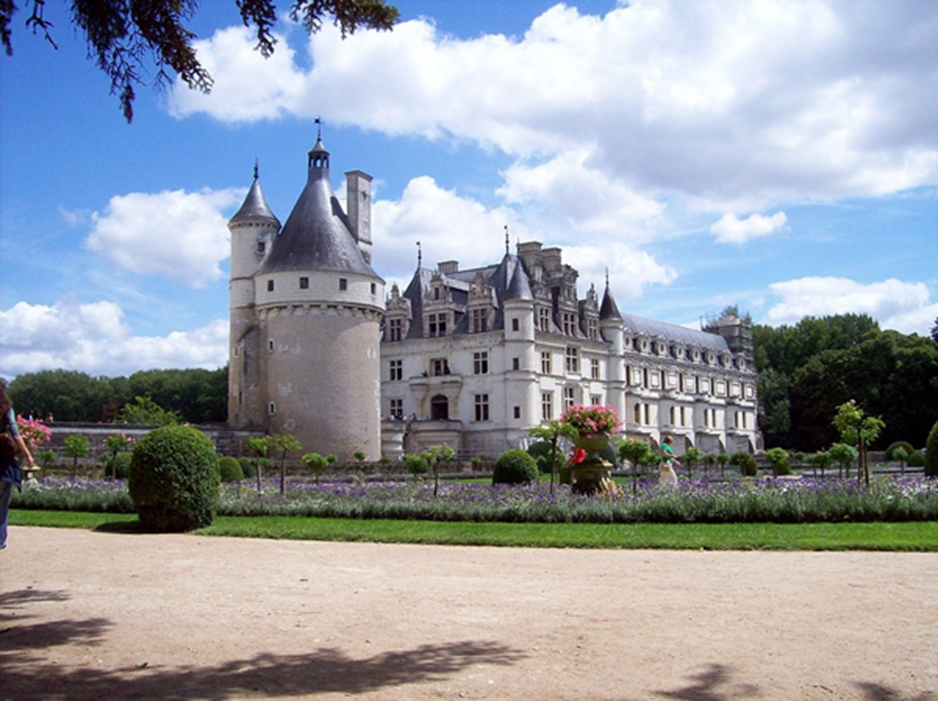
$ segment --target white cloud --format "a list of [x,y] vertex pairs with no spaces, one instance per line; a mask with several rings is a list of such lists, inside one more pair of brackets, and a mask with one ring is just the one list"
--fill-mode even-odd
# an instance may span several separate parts
[[123,311],[116,303],[105,301],[83,304],[64,301],[51,306],[19,302],[9,309],[0,311],[0,376],[9,377],[45,369],[68,368],[94,375],[128,375],[138,370],[157,368],[196,368],[215,369],[227,363],[228,325],[227,320],[217,320],[202,328],[184,332],[173,332],[163,337],[134,336],[123,319]]
[[787,217],[785,213],[780,211],[770,217],[754,214],[743,220],[738,219],[735,214],[724,214],[722,218],[710,227],[710,231],[715,234],[717,243],[744,243],[757,238],[767,236],[780,230],[787,223]]
[[771,291],[783,300],[768,309],[764,322],[772,325],[795,324],[806,316],[820,316],[851,313],[868,315],[878,320],[882,328],[894,329],[904,333],[916,333],[927,335],[938,313],[938,303],[930,303],[930,291],[924,283],[908,283],[893,279],[875,283],[862,284],[846,278],[828,277],[806,277],[800,279],[777,283],[770,285]]
[[543,206],[562,219],[564,231],[572,227],[583,233],[612,235],[635,242],[649,239],[664,211],[664,206],[653,198],[643,195],[623,183],[612,180],[604,173],[590,167],[587,161],[589,152],[584,149],[566,152],[546,162],[535,165],[517,162],[503,173],[505,184],[496,193],[512,204],[544,203]]
[[442,260],[457,260],[464,269],[499,260],[504,253],[504,226],[509,225],[513,244],[516,237],[527,238],[525,229],[514,228],[515,214],[508,208],[487,209],[482,203],[459,196],[455,191],[440,188],[433,178],[422,176],[409,181],[398,201],[384,200],[375,201],[372,215],[374,244],[383,270],[387,270],[392,276],[409,276],[416,269],[417,255],[417,241],[421,243],[424,267],[433,267]]
[[[398,201],[378,200],[374,203],[373,234],[376,256],[381,262],[382,270],[388,271],[388,282],[405,285],[416,268],[417,242],[422,243],[423,267],[433,268],[442,260],[457,260],[462,269],[491,264],[501,259],[505,251],[505,225],[509,224],[510,250],[514,252],[517,241],[544,240],[540,231],[534,232],[516,221],[517,214],[508,207],[487,208],[477,201],[462,197],[454,191],[442,189],[432,178],[424,176],[411,180]],[[671,283],[678,276],[673,268],[659,264],[653,257],[625,243],[598,236],[593,238],[572,236],[563,250],[564,261],[579,269],[583,292],[592,282],[600,291],[608,269],[614,294],[622,300],[639,296],[646,285]],[[547,245],[558,245],[557,240],[549,239]]]
[[277,48],[270,58],[266,59],[255,49],[256,37],[248,28],[241,26],[216,31],[210,39],[194,42],[200,61],[215,80],[215,88],[208,94],[181,86],[171,92],[169,98],[170,113],[179,117],[203,111],[216,116],[224,115],[224,121],[237,122],[248,122],[279,117],[294,111],[297,97],[303,88],[304,74],[295,67],[295,53],[283,35],[277,35]]
[[[241,122],[288,115],[306,118],[317,116],[389,134],[413,134],[436,138],[446,135],[496,147],[523,160],[533,157],[588,159],[589,169],[645,198],[679,197],[712,211],[756,211],[779,202],[880,195],[938,181],[938,132],[927,86],[935,82],[935,33],[938,29],[938,7],[933,2],[855,5],[824,0],[787,1],[716,0],[687,3],[664,0],[636,0],[598,17],[584,14],[560,4],[537,16],[524,36],[483,35],[466,40],[444,35],[422,19],[404,22],[388,33],[361,32],[343,41],[331,27],[312,37],[307,44],[313,67],[304,69],[282,40],[273,60],[266,62],[255,52],[249,32],[226,28],[199,45],[199,54],[217,80],[212,95],[204,98],[180,87],[172,96],[178,115],[205,112],[222,121]],[[612,202],[610,214],[622,206]]]
[[230,189],[215,191],[207,189],[192,193],[180,190],[157,193],[133,193],[112,197],[103,213],[92,213],[92,230],[86,242],[87,247],[116,266],[140,274],[158,274],[185,285],[198,288],[224,277],[219,263],[229,255],[227,221],[221,211],[238,203],[244,195],[244,189]]

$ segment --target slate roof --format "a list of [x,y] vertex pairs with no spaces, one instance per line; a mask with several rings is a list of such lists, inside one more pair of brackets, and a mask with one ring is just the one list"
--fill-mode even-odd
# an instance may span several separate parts
[[281,222],[272,212],[262,192],[257,175],[255,175],[253,182],[240,208],[230,220],[228,224],[245,223],[275,223],[278,228]]
[[331,187],[328,166],[320,167],[313,165],[313,154],[329,154],[318,140],[316,145],[310,153],[310,164],[307,182],[284,226],[274,240],[270,253],[260,270],[260,274],[288,271],[309,271],[322,270],[352,272],[379,277],[365,260],[351,231],[348,219]]
[[673,324],[641,317],[633,314],[623,313],[621,317],[627,329],[637,333],[644,333],[653,338],[659,336],[672,341],[681,341],[688,345],[696,345],[705,349],[711,349],[718,352],[730,351],[726,341],[722,336]]

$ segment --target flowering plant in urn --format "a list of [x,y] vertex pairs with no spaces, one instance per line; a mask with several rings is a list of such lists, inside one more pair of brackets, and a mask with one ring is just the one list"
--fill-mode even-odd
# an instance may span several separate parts
[[601,435],[609,435],[615,433],[621,424],[617,411],[615,407],[594,405],[573,405],[568,408],[561,417],[561,422],[575,428],[581,437],[591,437]]

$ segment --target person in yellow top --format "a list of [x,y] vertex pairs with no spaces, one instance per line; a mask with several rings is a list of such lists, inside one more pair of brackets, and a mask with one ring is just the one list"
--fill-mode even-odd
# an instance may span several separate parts
[[662,454],[662,459],[660,466],[659,484],[665,486],[676,486],[678,481],[674,468],[675,464],[680,466],[680,462],[677,460],[672,447],[673,439],[669,434],[663,437],[661,448]]

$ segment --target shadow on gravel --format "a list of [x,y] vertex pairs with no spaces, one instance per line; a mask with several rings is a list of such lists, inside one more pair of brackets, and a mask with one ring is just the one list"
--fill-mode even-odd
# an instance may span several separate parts
[[102,523],[93,530],[96,532],[124,534],[142,534],[139,520],[128,521],[124,520],[116,520],[111,522]]
[[710,664],[706,670],[691,677],[692,683],[679,689],[671,690],[659,690],[654,693],[659,696],[670,699],[677,699],[683,701],[726,701],[739,698],[759,698],[759,687],[748,683],[733,683],[732,678],[732,667],[720,664]]
[[[387,687],[442,680],[472,665],[510,665],[524,659],[525,653],[493,642],[467,641],[435,645],[425,645],[409,650],[383,653],[374,657],[353,659],[339,649],[324,648],[302,655],[277,655],[264,653],[242,660],[234,660],[217,666],[161,668],[151,667],[144,649],[139,652],[140,662],[129,668],[109,670],[87,668],[67,669],[34,654],[43,632],[35,629],[25,630],[0,644],[0,668],[2,672],[4,698],[27,699],[70,699],[137,698],[221,700],[251,695],[271,698],[331,692],[358,694]],[[91,642],[108,626],[106,621],[91,620],[83,623],[62,622],[58,640]],[[10,640],[16,642],[16,649],[8,652]]]

